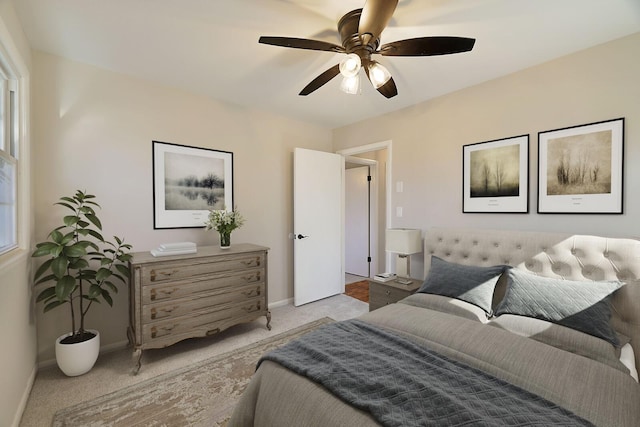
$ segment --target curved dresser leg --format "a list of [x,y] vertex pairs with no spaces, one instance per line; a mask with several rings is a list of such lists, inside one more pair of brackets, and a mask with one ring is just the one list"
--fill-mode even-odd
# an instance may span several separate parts
[[141,362],[143,350],[139,348],[135,349],[132,355],[133,361],[134,359],[135,366],[133,369],[133,375],[137,375],[138,374],[141,367]]
[[267,322],[266,326],[269,331],[272,329],[271,324],[270,326],[271,318],[271,312],[269,311],[267,311],[266,316]]

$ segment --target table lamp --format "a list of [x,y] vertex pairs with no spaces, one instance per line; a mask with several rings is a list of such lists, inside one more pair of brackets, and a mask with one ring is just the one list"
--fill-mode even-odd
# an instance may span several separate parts
[[396,274],[400,277],[410,277],[410,255],[422,252],[422,247],[421,230],[417,229],[395,228],[397,229],[386,229],[386,238],[385,251],[399,254],[396,260]]

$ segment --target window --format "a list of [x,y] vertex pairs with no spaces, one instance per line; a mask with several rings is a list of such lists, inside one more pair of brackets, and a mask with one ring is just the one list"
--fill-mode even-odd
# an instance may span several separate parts
[[17,208],[18,170],[18,129],[17,88],[17,81],[11,78],[4,67],[0,67],[0,255],[18,247],[18,215]]

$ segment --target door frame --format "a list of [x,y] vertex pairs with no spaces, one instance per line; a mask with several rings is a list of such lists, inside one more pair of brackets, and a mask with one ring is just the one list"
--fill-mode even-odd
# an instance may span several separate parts
[[[368,218],[369,222],[368,227],[368,254],[371,259],[369,263],[369,277],[377,274],[376,267],[378,258],[377,254],[378,232],[377,234],[378,216],[378,179],[373,179],[369,182],[368,191],[368,210],[369,208]],[[378,161],[359,157],[349,156],[345,156],[345,163],[356,164],[369,167],[369,175],[373,177],[378,177]],[[346,241],[345,243],[345,272],[346,270]],[[345,201],[345,229],[346,227],[346,199]],[[344,232],[346,239],[346,228]],[[346,190],[345,192],[345,200],[346,198]],[[345,185],[346,188],[346,180]]]
[[[384,218],[385,229],[391,227],[392,195],[392,140],[388,140],[336,151],[336,153],[344,156],[346,161],[355,163],[354,159],[361,161],[373,162],[371,172],[372,176],[378,176],[379,166],[377,161],[355,157],[349,157],[359,154],[387,149],[387,160],[385,182],[385,193],[386,197],[384,213]],[[371,274],[377,274],[377,262],[378,245],[384,240],[378,234],[378,226],[381,216],[378,207],[378,185],[377,180],[373,180],[370,191],[372,195],[372,210],[370,228],[371,238],[370,249],[373,248],[372,255],[372,260],[373,270]],[[387,253],[385,261],[385,271],[391,271],[392,258],[391,254]],[[343,258],[342,263],[344,272],[344,243],[343,246]]]

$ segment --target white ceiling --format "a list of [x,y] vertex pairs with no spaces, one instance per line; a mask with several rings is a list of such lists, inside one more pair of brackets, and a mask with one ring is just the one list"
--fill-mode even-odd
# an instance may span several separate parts
[[333,128],[390,112],[580,50],[640,31],[640,0],[401,0],[390,24],[381,36],[382,43],[408,38],[436,35],[473,37],[478,40],[470,53],[435,57],[377,57],[392,73],[400,94],[389,100],[375,91],[365,79],[361,95],[347,95],[339,90],[340,75],[307,97],[298,96],[299,91],[322,72],[339,62],[341,54],[284,48],[258,44],[260,35],[312,38],[340,44],[336,23],[343,14],[364,5],[363,0],[12,0],[32,48],[103,68],[181,88],[238,105],[266,110]]

